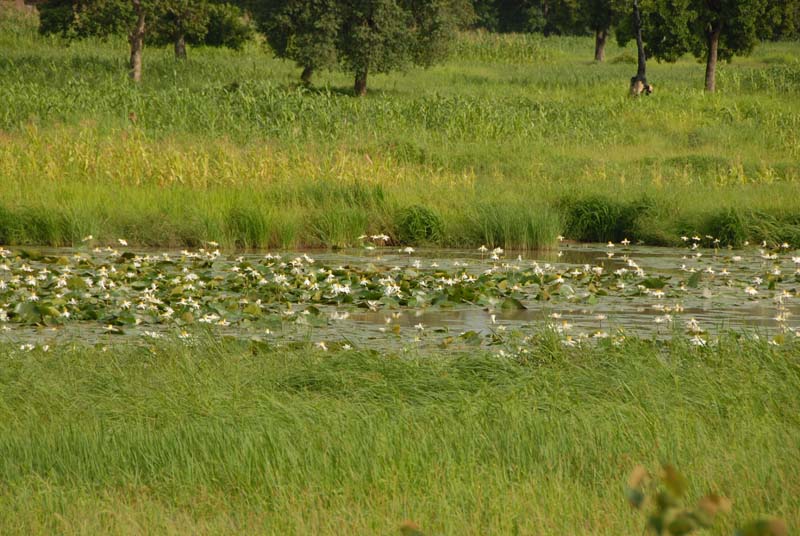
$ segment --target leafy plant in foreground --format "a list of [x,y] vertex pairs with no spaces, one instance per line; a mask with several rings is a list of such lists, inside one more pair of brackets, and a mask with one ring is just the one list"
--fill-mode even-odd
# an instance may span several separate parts
[[[661,486],[654,486],[651,478],[644,466],[637,466],[632,472],[627,483],[626,496],[633,507],[640,510],[649,510],[645,532],[662,536],[683,536],[699,530],[712,528],[718,515],[731,512],[732,503],[729,499],[713,493],[703,496],[694,507],[686,507],[682,503],[688,488],[688,479],[670,464],[664,464],[659,478]],[[779,519],[759,519],[748,523],[734,532],[734,536],[788,536],[788,530],[785,523]],[[425,536],[417,524],[407,520],[400,525],[399,530],[403,536]]]
[[[626,495],[630,504],[635,508],[647,512],[646,531],[661,536],[682,536],[699,530],[712,528],[719,514],[730,513],[732,505],[730,500],[713,492],[703,497],[693,507],[683,505],[688,487],[688,479],[672,465],[664,464],[659,477],[660,485],[655,485],[644,466],[638,466],[632,471],[627,484]],[[735,531],[735,536],[784,536],[788,533],[784,522],[777,519],[759,519]]]

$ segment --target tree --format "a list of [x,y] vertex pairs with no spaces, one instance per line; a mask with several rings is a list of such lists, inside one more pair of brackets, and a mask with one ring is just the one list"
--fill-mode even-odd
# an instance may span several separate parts
[[758,39],[759,22],[765,14],[767,0],[642,0],[642,22],[646,30],[646,48],[648,55],[664,61],[673,62],[689,51],[699,58],[706,58],[705,90],[715,92],[717,63],[719,59],[730,61],[735,55],[747,55],[752,51]]
[[187,59],[186,46],[187,40],[194,43],[201,43],[207,32],[210,19],[210,10],[207,2],[192,0],[171,0],[160,4],[158,11],[150,32],[150,41],[159,45],[173,44],[176,59]]
[[342,24],[337,48],[341,54],[341,59],[346,69],[355,75],[354,90],[356,95],[361,96],[366,95],[368,74],[372,72],[387,72],[404,66],[410,62],[413,40],[417,37],[408,32],[412,25],[412,16],[395,0],[342,0]]
[[142,67],[142,60],[146,27],[147,8],[152,6],[145,5],[142,0],[132,0],[133,8],[133,14],[135,18],[135,22],[129,26],[128,39],[130,46],[130,58],[129,62],[130,68],[130,76],[133,81],[137,83],[141,81]]
[[638,0],[633,0],[633,23],[637,46],[637,74],[631,80],[631,84],[630,91],[633,96],[639,96],[644,92],[646,96],[652,93],[652,86],[647,82],[646,73],[646,57],[643,40],[642,31],[642,23]]
[[91,36],[106,37],[116,34],[126,34],[130,47],[129,71],[131,79],[135,82],[140,82],[142,71],[142,57],[144,45],[144,38],[148,16],[153,11],[155,0],[47,0],[38,6],[40,13],[40,32],[44,34],[59,34],[71,39],[78,39]]
[[500,17],[496,0],[473,0],[472,5],[475,16],[475,26],[486,30],[494,32],[499,30]]
[[460,0],[339,0],[341,8],[341,25],[337,47],[342,65],[355,76],[354,89],[357,96],[366,95],[368,74],[373,73],[387,72],[413,64],[427,66],[437,62],[445,56],[459,26],[465,23],[465,14],[470,12]]
[[218,47],[224,47],[235,50],[241,50],[245,43],[253,39],[255,32],[253,27],[249,20],[244,17],[241,7],[228,3],[218,3],[214,2],[208,6],[209,16],[209,21],[203,44],[207,46]]
[[259,27],[265,34],[268,42],[278,56],[295,61],[303,70],[301,77],[304,83],[310,83],[313,72],[322,68],[339,67],[355,75],[354,89],[357,96],[366,95],[368,73],[387,72],[414,64],[428,66],[442,59],[446,54],[458,28],[472,21],[473,13],[469,0],[267,0],[252,2],[251,8]]
[[595,47],[594,60],[602,63],[605,59],[605,48],[612,27],[617,24],[624,11],[618,0],[583,0],[580,2],[581,12],[581,18],[589,29],[595,34]]
[[335,65],[337,60],[337,42],[341,24],[340,4],[338,0],[270,0],[252,3],[251,9],[259,28],[266,37],[268,43],[278,57],[292,60],[302,69],[301,80],[306,84],[310,84],[314,71]]
[[548,9],[548,20],[546,25],[550,30],[558,33],[583,35],[589,33],[595,37],[594,60],[600,62],[605,61],[605,47],[612,28],[616,26],[622,16],[629,12],[629,7],[624,0],[551,0]]
[[765,12],[765,16],[761,18],[758,32],[761,39],[775,40],[800,37],[800,3],[796,0],[768,0]]
[[[234,6],[215,6],[207,0],[47,0],[38,6],[40,13],[40,32],[44,34],[60,34],[69,39],[78,39],[92,36],[104,38],[114,35],[126,35],[130,48],[130,77],[135,82],[140,82],[142,74],[142,61],[145,41],[155,44],[173,43],[177,58],[186,58],[186,42],[201,43],[211,28],[215,29],[214,39],[222,46],[235,42],[241,47],[241,40],[251,35],[240,15],[236,23],[231,21],[234,11],[240,13]],[[220,29],[238,32],[235,38],[219,36]]]
[[173,44],[176,59],[187,59],[186,44],[215,46],[239,49],[253,36],[253,29],[243,18],[241,8],[228,3],[215,3],[210,0],[168,0],[160,2],[148,35],[148,41],[159,46]]
[[623,0],[473,0],[473,7],[479,26],[495,31],[534,32],[541,32],[546,35],[557,34],[585,35],[592,34],[595,38],[594,57],[596,61],[604,61],[606,44],[612,29],[618,21],[629,9],[628,3]]

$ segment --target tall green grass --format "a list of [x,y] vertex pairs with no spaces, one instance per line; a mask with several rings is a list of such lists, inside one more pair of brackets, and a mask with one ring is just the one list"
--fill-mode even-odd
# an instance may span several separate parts
[[736,509],[713,534],[730,534],[733,525],[761,513],[782,516],[792,528],[799,526],[800,416],[800,355],[796,346],[772,347],[763,342],[725,337],[717,348],[695,349],[679,339],[664,344],[631,339],[618,348],[570,349],[543,335],[523,362],[486,354],[384,355],[366,351],[277,350],[203,339],[194,347],[166,342],[151,347],[65,348],[28,352],[4,345],[0,381],[0,521],[3,533],[248,532],[342,534],[392,534],[403,519],[412,518],[433,534],[637,534],[643,520],[628,509],[622,488],[632,466],[640,462],[654,469],[664,459],[676,464],[692,476],[690,498],[715,490],[733,499]]
[[[651,64],[656,95],[632,100],[626,96],[630,51],[610,45],[608,64],[591,63],[592,41],[586,38],[463,34],[450,61],[434,68],[371,77],[371,96],[358,100],[349,95],[350,78],[340,73],[320,73],[314,89],[298,86],[296,69],[254,43],[241,52],[193,48],[188,62],[175,62],[168,50],[147,48],[143,86],[134,88],[125,78],[125,43],[121,40],[68,43],[36,35],[35,20],[0,12],[0,131],[1,240],[19,243],[70,244],[86,232],[106,239],[125,233],[145,244],[176,245],[211,239],[246,247],[345,245],[364,232],[389,232],[397,242],[409,240],[397,224],[410,206],[424,207],[442,219],[442,231],[423,241],[441,246],[492,244],[513,247],[546,247],[560,232],[571,238],[618,239],[619,232],[597,229],[568,236],[585,223],[575,219],[575,207],[589,219],[615,208],[601,199],[633,208],[643,197],[652,200],[648,210],[632,213],[627,238],[675,244],[683,231],[736,236],[736,240],[781,240],[798,234],[800,154],[797,42],[759,45],[754,56],[721,66],[718,95],[702,93],[702,66],[687,58],[674,65]],[[718,216],[733,212],[752,222],[732,232]]]

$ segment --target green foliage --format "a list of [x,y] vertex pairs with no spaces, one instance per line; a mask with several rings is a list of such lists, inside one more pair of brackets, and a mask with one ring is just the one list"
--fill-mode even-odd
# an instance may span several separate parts
[[548,3],[548,15],[547,24],[560,33],[584,35],[589,32],[608,30],[617,24],[619,18],[627,14],[629,6],[627,1],[619,0],[558,0]]
[[341,23],[340,5],[338,0],[272,0],[263,2],[255,2],[250,7],[260,30],[266,37],[267,41],[278,57],[292,60],[300,67],[312,70],[333,67],[337,60],[337,41]]
[[417,205],[413,205],[403,209],[398,212],[395,223],[395,231],[398,239],[401,244],[414,244],[437,243],[443,238],[444,234],[443,230],[444,226],[440,217],[433,211],[425,206]]
[[[202,48],[189,64],[175,63],[172,50],[148,48],[148,76],[140,89],[121,82],[123,38],[85,39],[63,48],[59,40],[37,36],[35,16],[0,22],[0,88],[0,173],[5,243],[73,244],[89,233],[112,240],[122,236],[142,244],[181,247],[213,238],[231,247],[243,237],[228,222],[231,207],[244,206],[268,219],[257,242],[265,247],[328,245],[314,229],[336,230],[329,225],[310,226],[317,212],[352,210],[364,213],[369,227],[354,230],[348,242],[365,233],[392,233],[397,209],[419,204],[433,210],[445,224],[440,245],[475,248],[483,244],[515,249],[549,246],[559,234],[576,239],[568,229],[570,211],[578,201],[598,196],[627,206],[647,196],[653,206],[638,213],[629,239],[652,245],[682,245],[680,235],[726,235],[738,240],[799,243],[800,201],[795,193],[800,175],[800,106],[796,42],[765,43],[754,55],[722,67],[719,82],[725,93],[710,101],[691,86],[703,69],[692,58],[648,67],[671,89],[656,102],[628,103],[620,82],[631,75],[626,64],[598,66],[584,62],[591,38],[469,33],[458,36],[456,55],[439,67],[373,78],[377,98],[358,101],[347,96],[352,81],[340,72],[320,72],[318,90],[296,89],[294,66],[251,44],[245,54]],[[746,224],[744,234],[731,232],[716,215],[735,207]],[[632,53],[609,44],[608,58]]]
[[626,238],[637,237],[637,219],[652,208],[652,201],[647,199],[625,202],[601,196],[593,196],[582,199],[567,199],[563,201],[567,214],[566,231],[568,236],[574,239],[593,242],[620,241]]
[[158,10],[152,20],[148,29],[148,41],[157,45],[173,44],[177,39],[185,39],[186,42],[195,44],[203,42],[207,32],[210,19],[207,2],[194,0],[169,0],[158,5]]
[[[708,59],[709,68],[713,70],[712,59],[709,55],[712,39],[717,41],[717,58],[730,61],[736,55],[749,55],[758,41],[759,27],[765,14],[768,0],[721,0],[717,2],[708,2],[704,0],[650,0],[641,2],[643,32],[647,55],[663,61],[674,62],[689,51],[698,58]],[[617,35],[622,45],[633,38],[632,23],[630,18],[622,25]],[[707,89],[713,89],[713,84]]]
[[767,0],[767,4],[765,14],[759,21],[759,25],[758,30],[760,38],[765,39],[777,40],[782,39],[797,39],[800,35],[800,3],[793,0]]
[[497,201],[479,203],[476,207],[471,207],[463,214],[456,216],[453,224],[461,228],[466,240],[452,245],[473,245],[477,244],[514,249],[537,249],[551,246],[562,229],[561,215],[550,207],[526,201]]
[[235,50],[241,50],[245,44],[253,39],[255,31],[251,23],[244,18],[241,9],[234,5],[226,3],[213,3],[208,6],[208,15],[209,19],[203,44],[214,47],[225,47]]
[[392,71],[405,66],[410,62],[417,35],[411,30],[412,16],[397,0],[342,0],[342,21],[339,37],[338,47],[341,59],[346,70],[356,75],[356,79],[366,84],[366,79],[369,72],[379,73]]
[[628,3],[620,0],[472,0],[475,14],[475,25],[488,30],[504,32],[542,32],[546,34],[575,34],[580,35],[601,30],[607,30],[616,24],[618,17],[628,11]]
[[[629,479],[626,494],[629,502],[634,508],[641,509],[648,508],[646,529],[655,535],[681,536],[694,532],[699,529],[706,529],[713,526],[718,514],[731,512],[731,500],[716,494],[709,494],[699,500],[694,508],[686,508],[682,504],[688,489],[688,480],[672,466],[664,464],[660,476],[660,486],[648,486],[649,476],[644,468],[640,466],[634,469]],[[652,488],[650,498],[647,494],[648,487]]]
[[698,353],[679,340],[658,342],[628,338],[619,346],[568,349],[544,333],[531,340],[528,361],[506,359],[485,351],[443,352],[375,352],[369,348],[323,352],[304,342],[285,348],[197,333],[192,342],[164,339],[127,345],[106,334],[95,344],[50,343],[49,350],[20,351],[19,344],[3,344],[0,374],[0,528],[4,534],[69,532],[71,526],[92,534],[171,533],[394,534],[399,520],[411,516],[426,534],[518,534],[619,536],[641,534],[643,521],[621,504],[621,485],[628,473],[625,460],[673,458],[691,470],[690,497],[701,497],[706,488],[724,490],[735,506],[733,514],[718,517],[716,534],[731,534],[750,512],[774,512],[794,528],[800,521],[797,474],[800,455],[798,349],[770,347],[765,341],[731,337],[718,348]]
[[[711,493],[701,498],[694,507],[689,508],[682,506],[690,484],[686,477],[669,464],[663,464],[659,480],[660,486],[654,484],[645,468],[639,465],[635,468],[629,478],[626,490],[626,495],[630,504],[636,509],[647,510],[646,530],[658,536],[681,536],[705,529],[711,529],[721,514],[730,514],[732,507],[732,501],[715,493]],[[776,519],[763,519],[748,523],[743,528],[735,530],[735,536],[786,536],[788,532],[784,521]],[[651,495],[646,495],[649,490]]]
[[[145,42],[159,46],[175,43],[179,40],[192,44],[203,44],[238,49],[253,36],[253,31],[243,19],[241,10],[232,4],[214,3],[209,0],[143,0],[142,5],[145,12]],[[43,34],[58,34],[69,39],[83,39],[93,37],[108,38],[112,36],[128,36],[138,19],[130,1],[124,0],[48,0],[38,6],[40,17],[39,31]]]
[[[132,3],[124,0],[47,0],[37,6],[40,16],[40,32],[45,35],[58,34],[71,39],[78,39],[90,37],[107,37],[113,35],[127,35],[135,21],[135,15]],[[146,7],[151,11],[157,5],[152,1],[145,0]]]
[[297,0],[275,0],[253,4],[253,12],[270,45],[279,57],[290,59],[304,69],[303,80],[308,82],[312,71],[322,68],[330,68],[338,63],[345,71],[355,75],[358,94],[365,94],[368,73],[384,73],[404,68],[411,64],[429,66],[444,59],[448,53],[457,29],[471,21],[472,12],[466,0],[314,0],[310,2]]
[[789,533],[786,525],[782,520],[776,519],[760,519],[752,522],[737,530],[734,534],[734,536],[788,536]]

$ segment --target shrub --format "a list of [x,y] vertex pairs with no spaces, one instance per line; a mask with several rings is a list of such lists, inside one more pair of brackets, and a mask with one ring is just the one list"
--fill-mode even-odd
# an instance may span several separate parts
[[433,211],[425,206],[417,205],[413,205],[403,209],[398,212],[395,222],[395,229],[398,241],[402,243],[414,244],[436,242],[442,239],[443,235],[443,224],[441,218]]

